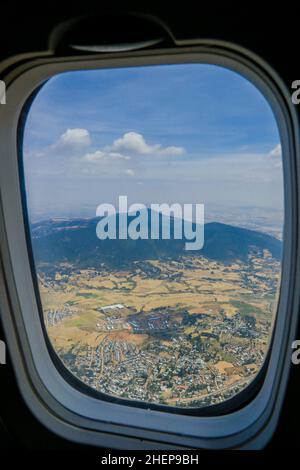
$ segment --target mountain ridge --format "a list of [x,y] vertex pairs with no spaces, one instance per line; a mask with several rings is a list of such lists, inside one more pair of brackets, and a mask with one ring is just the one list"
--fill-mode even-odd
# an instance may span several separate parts
[[[37,263],[54,263],[69,262],[81,267],[98,267],[103,264],[116,268],[127,266],[135,261],[151,259],[176,258],[183,256],[203,256],[210,259],[227,263],[237,261],[246,262],[252,249],[263,250],[268,250],[275,259],[280,259],[282,251],[282,242],[271,235],[218,222],[211,222],[204,224],[204,245],[201,250],[193,251],[185,251],[184,246],[186,239],[176,240],[172,239],[168,240],[161,239],[157,240],[146,239],[130,240],[111,239],[99,240],[96,235],[96,226],[100,219],[98,216],[94,218],[49,219],[31,224],[32,245],[35,259]],[[172,228],[175,220],[170,216],[170,223]],[[128,216],[129,222],[132,216]]]

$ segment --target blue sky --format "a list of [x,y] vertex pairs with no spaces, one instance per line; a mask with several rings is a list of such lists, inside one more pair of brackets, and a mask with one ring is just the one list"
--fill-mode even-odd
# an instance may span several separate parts
[[81,71],[60,74],[47,82],[35,98],[26,122],[24,144],[24,165],[29,209],[32,217],[94,215],[98,204],[105,202],[115,203],[119,194],[127,194],[130,202],[154,203],[159,202],[203,202],[212,213],[215,207],[255,207],[275,210],[282,207],[282,174],[280,142],[275,119],[266,100],[251,83],[236,73],[217,66],[198,64],[187,64],[119,69]]

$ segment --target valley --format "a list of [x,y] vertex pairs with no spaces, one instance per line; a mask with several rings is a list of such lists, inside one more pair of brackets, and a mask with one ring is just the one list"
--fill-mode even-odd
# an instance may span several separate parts
[[145,402],[180,407],[200,407],[219,403],[229,399],[243,389],[255,378],[263,363],[267,351],[274,320],[280,274],[280,262],[266,249],[262,250],[252,247],[249,251],[247,262],[238,260],[226,263],[204,257],[183,255],[175,258],[162,259],[135,260],[125,269],[114,269],[106,267],[84,269],[65,262],[56,265],[55,274],[45,268],[38,273],[46,327],[53,347],[67,368],[82,381],[97,391],[116,397]]

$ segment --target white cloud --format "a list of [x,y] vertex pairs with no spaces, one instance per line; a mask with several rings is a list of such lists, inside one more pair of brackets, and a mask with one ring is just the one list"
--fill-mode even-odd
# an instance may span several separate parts
[[146,142],[142,134],[134,132],[127,132],[122,137],[115,140],[110,148],[112,150],[122,152],[124,151],[142,155],[167,155],[172,156],[181,155],[185,153],[185,151],[183,147],[172,146],[164,147],[160,144],[151,145]]
[[[115,140],[112,145],[100,148],[92,152],[85,153],[82,157],[83,150],[90,146],[92,142],[90,134],[88,130],[83,128],[68,128],[54,143],[41,149],[26,154],[26,158],[30,157],[41,158],[53,162],[53,158],[60,158],[60,162],[63,157],[74,157],[75,159],[79,157],[81,162],[88,162],[100,164],[100,163],[109,165],[115,161],[129,160],[135,156],[142,155],[172,156],[181,155],[186,152],[183,147],[171,146],[163,147],[161,144],[149,145],[141,134],[134,132],[130,132],[126,133],[121,137]],[[69,159],[69,164],[72,162]]]
[[280,168],[282,167],[282,149],[281,144],[278,144],[268,153],[268,157],[273,160],[274,160],[274,166]]
[[[117,139],[110,145],[85,154],[81,159],[80,165],[89,163],[98,168],[101,173],[101,176],[108,175],[108,176],[125,175],[132,177],[136,175],[137,171],[141,169],[141,166],[149,164],[148,159],[139,160],[141,155],[152,157],[153,155],[157,156],[170,155],[181,155],[186,151],[181,147],[172,146],[164,147],[160,144],[150,145],[147,143],[142,135],[135,132],[130,132]],[[127,168],[126,161],[130,161],[131,168]]]
[[272,158],[281,158],[282,156],[282,151],[281,144],[276,145],[269,153],[268,156]]
[[68,129],[59,137],[57,141],[50,145],[43,148],[26,154],[26,158],[31,157],[41,158],[45,158],[49,157],[53,160],[53,157],[60,157],[64,155],[74,154],[77,155],[82,152],[83,148],[88,147],[91,143],[91,139],[88,130],[81,128],[74,128],[72,129]]
[[65,150],[66,149],[75,150],[73,149],[82,148],[91,145],[91,139],[88,130],[81,128],[74,128],[72,129],[67,129],[65,133],[62,134],[58,140],[53,146],[57,149]]
[[102,163],[106,162],[110,160],[130,160],[130,157],[116,152],[107,152],[100,150],[94,151],[96,152],[86,154],[83,158],[88,161],[98,163]]

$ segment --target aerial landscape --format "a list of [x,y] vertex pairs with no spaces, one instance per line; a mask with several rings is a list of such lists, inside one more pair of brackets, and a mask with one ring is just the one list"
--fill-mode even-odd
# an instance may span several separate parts
[[124,241],[128,244],[133,243],[131,249],[119,240],[100,241],[95,237],[95,219],[60,220],[54,219],[32,225],[33,246],[36,257],[45,324],[53,347],[67,368],[90,387],[106,394],[122,398],[180,407],[200,407],[225,401],[246,387],[256,375],[262,365],[268,348],[275,312],[280,274],[281,241],[265,234],[218,223],[208,223],[205,228],[206,240],[204,249],[197,252],[185,252],[177,240],[151,240]]
[[[69,71],[52,77],[39,89],[29,110],[24,130],[23,160],[27,212],[45,330],[54,351],[67,370],[87,386],[85,390],[103,398],[153,406],[181,408],[183,413],[229,401],[252,383],[264,364],[272,337],[280,289],[284,212],[282,149],[276,120],[269,102],[257,87],[244,76],[222,66],[195,62],[189,63]],[[163,206],[160,222],[156,227],[158,206]],[[144,222],[139,225],[134,218],[137,211]],[[165,236],[171,226],[172,234]]]

